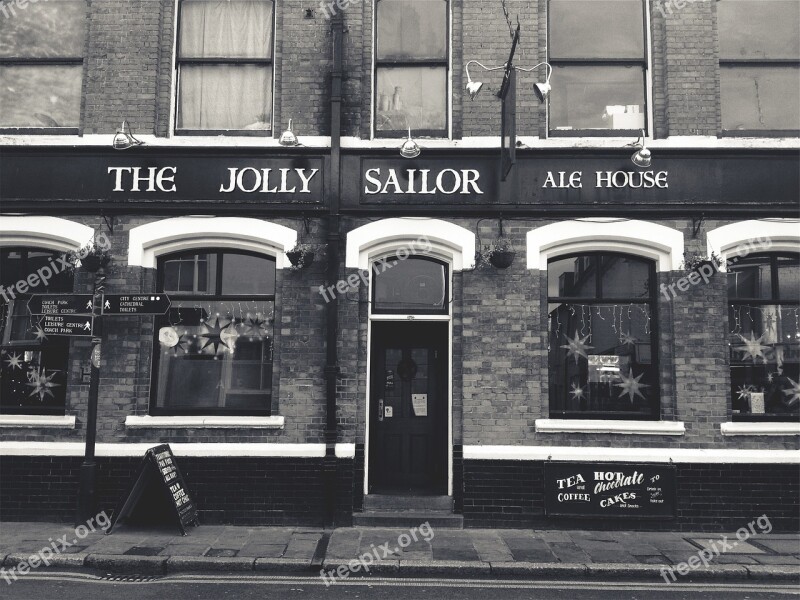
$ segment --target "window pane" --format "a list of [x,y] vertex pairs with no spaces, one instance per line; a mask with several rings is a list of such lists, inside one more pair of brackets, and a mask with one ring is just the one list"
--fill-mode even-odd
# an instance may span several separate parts
[[650,342],[653,325],[649,305],[615,304],[589,305],[585,304],[550,304],[550,325],[549,376],[551,414],[576,413],[635,413],[652,416],[658,409],[658,373]]
[[0,23],[0,57],[22,57],[41,58],[64,57],[83,57],[86,20],[85,12],[86,3],[82,1],[53,0],[49,2],[27,3],[24,8],[12,3],[2,3],[7,14]]
[[219,1],[213,0],[186,0],[181,4],[180,27],[180,58],[270,58],[272,54],[272,2],[232,0]]
[[32,349],[5,347],[0,353],[0,413],[55,414],[64,414],[67,382],[67,370],[69,345],[67,338],[53,338],[44,349]]
[[[172,336],[172,342],[160,341],[157,407],[178,411],[187,410],[269,412],[271,403],[272,357],[272,324],[274,317],[274,302],[215,302],[199,304],[193,301],[174,301],[166,318],[159,319],[159,340],[169,340]],[[172,329],[167,336],[160,328]]]
[[380,0],[377,5],[377,58],[382,59],[410,59],[414,58],[447,59],[447,3],[443,0]]
[[376,129],[380,131],[403,131],[410,127],[413,132],[427,131],[444,132],[447,126],[446,103],[447,94],[446,67],[384,67],[377,70],[377,110]]
[[202,65],[183,65],[180,70],[178,128],[201,130],[271,130],[272,68],[252,65]]
[[733,299],[747,298],[756,299],[772,299],[771,270],[769,257],[744,257],[737,260],[736,264],[728,267],[727,283],[728,289],[728,298]]
[[768,67],[723,66],[720,70],[722,128],[729,131],[738,130],[800,130],[800,68],[791,65]]
[[550,14],[549,24],[550,30],[550,55],[552,59],[567,58],[617,58],[644,59],[643,5],[641,0],[550,0],[549,6]]
[[269,258],[248,255],[224,254],[223,259],[222,294],[232,294],[251,295],[262,294],[271,295],[275,293],[275,261]]
[[596,281],[596,261],[594,256],[582,256],[556,260],[548,264],[548,296],[553,297],[572,297],[593,298],[597,296]]
[[554,68],[550,106],[551,114],[551,129],[616,129],[639,130],[645,127],[644,72],[642,67],[606,66],[570,66]]
[[720,50],[721,59],[779,58],[797,59],[800,54],[800,4],[795,0],[720,0],[717,4]]
[[373,312],[387,311],[392,312],[441,312],[447,310],[446,289],[447,268],[444,264],[431,260],[411,257],[404,260],[393,258],[389,259],[384,263],[378,260],[373,267]]
[[800,398],[797,394],[795,382],[800,381],[800,331],[798,327],[797,306],[764,305],[754,306],[736,304],[730,307],[729,311],[732,409],[734,413],[753,415],[774,414],[797,415],[800,408]]
[[164,276],[163,291],[168,292],[200,294],[216,294],[217,254],[188,254],[165,260],[162,267]]
[[70,65],[50,66],[40,65],[32,66],[10,65],[0,67],[0,127],[75,127],[79,126],[82,76],[83,67],[79,65]]
[[632,258],[615,255],[600,255],[601,288],[602,298],[630,298],[635,299],[648,298],[650,294],[650,287],[649,283],[650,267],[648,262]]
[[800,255],[796,255],[792,257],[777,257],[778,269],[778,281],[779,293],[778,298],[785,301],[788,300],[796,302],[800,301]]

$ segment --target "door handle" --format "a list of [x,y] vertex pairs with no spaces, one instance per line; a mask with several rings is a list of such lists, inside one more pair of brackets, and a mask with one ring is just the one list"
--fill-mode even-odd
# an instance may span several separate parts
[[381,422],[384,420],[384,400],[385,399],[381,398],[378,401],[378,421]]

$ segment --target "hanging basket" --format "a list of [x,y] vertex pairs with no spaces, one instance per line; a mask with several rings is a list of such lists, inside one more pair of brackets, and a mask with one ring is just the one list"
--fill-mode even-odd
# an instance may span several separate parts
[[495,249],[489,254],[488,259],[491,265],[499,269],[505,269],[511,266],[514,260],[516,254],[515,251],[508,249]]
[[83,268],[90,272],[95,273],[100,269],[106,267],[110,261],[110,255],[103,253],[98,254],[96,253],[91,253],[80,259]]
[[310,250],[292,249],[286,253],[286,254],[294,269],[303,269],[309,266],[314,262],[315,256],[315,252]]

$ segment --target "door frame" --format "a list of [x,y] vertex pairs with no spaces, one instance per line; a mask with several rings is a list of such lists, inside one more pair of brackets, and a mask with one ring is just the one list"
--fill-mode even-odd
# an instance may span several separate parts
[[368,308],[366,370],[366,388],[363,411],[365,423],[364,452],[364,469],[363,494],[368,496],[369,490],[370,409],[370,403],[372,355],[372,322],[422,322],[427,321],[448,322],[446,349],[448,354],[447,371],[447,446],[446,450],[447,462],[447,496],[453,496],[453,329],[452,314],[453,292],[453,266],[452,259],[445,258],[437,254],[435,258],[448,266],[448,309],[447,314],[434,315],[406,314],[372,314],[372,297],[373,275],[372,262],[393,255],[398,251],[396,247],[369,256],[369,283],[367,291],[369,301]]

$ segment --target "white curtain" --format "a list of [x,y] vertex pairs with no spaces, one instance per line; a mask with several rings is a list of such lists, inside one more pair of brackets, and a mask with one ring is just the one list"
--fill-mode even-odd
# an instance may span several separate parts
[[[270,66],[245,64],[218,65],[186,64],[181,66],[179,75],[180,81],[178,127],[185,129],[269,129],[271,120],[272,70]],[[272,21],[273,3],[268,1],[229,1],[187,0],[181,5],[180,58],[209,58],[264,59],[272,56]]]

